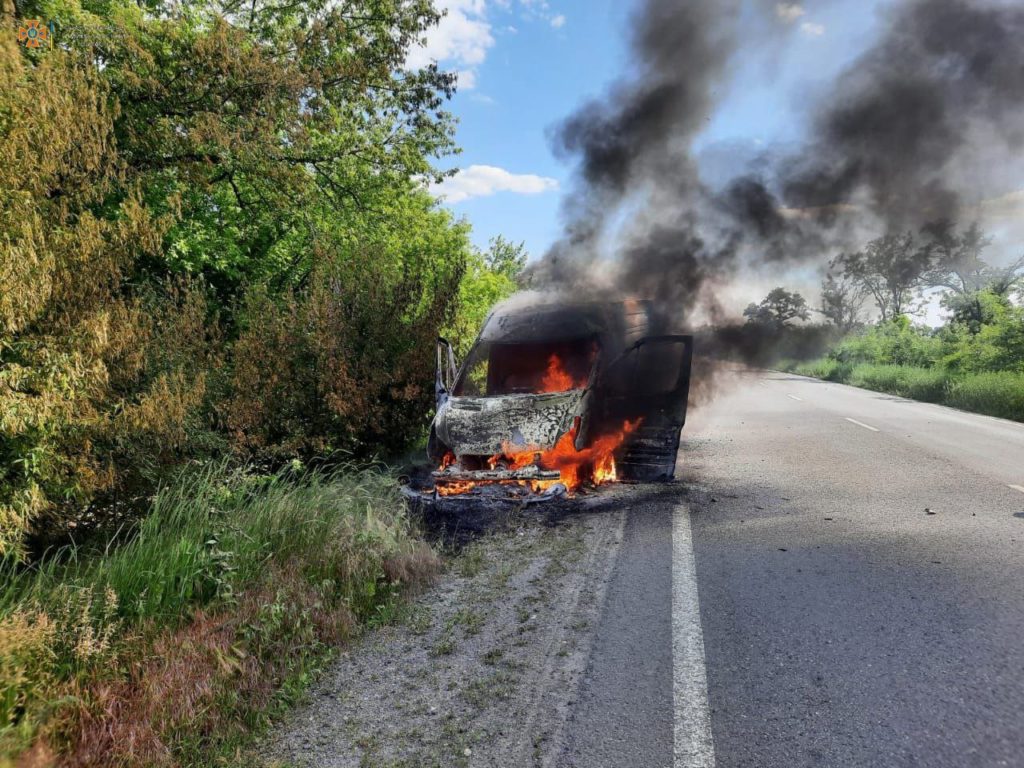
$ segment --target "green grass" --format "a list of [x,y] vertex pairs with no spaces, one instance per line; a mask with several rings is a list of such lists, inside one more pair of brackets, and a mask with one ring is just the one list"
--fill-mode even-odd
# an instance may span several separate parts
[[951,406],[1008,419],[1024,421],[1024,374],[1008,372],[977,373],[963,378],[951,384],[946,402]]
[[783,368],[800,375],[832,381],[843,382],[847,380],[852,366],[827,358],[823,358],[815,361],[800,363],[790,363]]
[[1024,421],[1024,374],[1008,372],[972,373],[956,374],[940,367],[930,368],[862,363],[853,365],[826,358],[817,361],[785,364],[782,369],[801,375],[843,383],[922,401],[943,404],[961,409],[1018,421]]
[[[412,531],[393,479],[381,472],[359,471],[257,475],[217,465],[194,469],[158,493],[147,516],[132,529],[125,529],[99,543],[67,548],[26,569],[6,563],[0,576],[0,725],[0,766],[41,739],[64,755],[96,746],[89,741],[110,730],[144,747],[128,760],[113,740],[106,762],[146,765],[145,744],[169,749],[181,765],[204,764],[214,755],[234,752],[278,705],[294,699],[335,647],[360,625],[381,624],[400,614],[394,607],[406,588],[427,582],[439,568],[435,557]],[[113,723],[98,717],[90,730],[85,712],[116,718]],[[209,692],[193,700],[194,690]]]
[[940,369],[931,369],[911,366],[861,364],[853,367],[849,375],[848,382],[855,386],[928,402],[938,403],[944,400],[949,379],[948,373]]
[[240,585],[253,581],[270,564],[301,560],[306,577],[316,580],[345,575],[336,585],[340,595],[351,602],[357,614],[374,607],[379,558],[409,539],[404,512],[391,478],[376,472],[340,472],[294,476],[290,473],[257,476],[212,465],[186,475],[157,494],[150,511],[134,531],[121,532],[102,547],[70,547],[45,560],[42,565],[9,575],[0,585],[0,615],[31,598],[45,604],[48,593],[57,588],[89,589],[98,593],[110,587],[118,596],[120,617],[132,621],[152,619],[162,624],[180,620],[186,608],[229,597]]

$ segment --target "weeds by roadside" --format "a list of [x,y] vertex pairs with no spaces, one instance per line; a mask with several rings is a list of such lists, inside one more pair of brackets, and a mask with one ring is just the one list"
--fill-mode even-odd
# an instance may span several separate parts
[[150,513],[133,529],[104,542],[65,550],[26,570],[8,564],[0,582],[0,765],[153,766],[228,764],[276,710],[296,697],[337,646],[363,625],[389,622],[401,593],[428,583],[438,571],[438,559],[412,532],[400,499],[387,475],[364,471],[256,475],[210,466],[191,472],[157,494]]
[[781,366],[783,370],[815,378],[847,384],[922,401],[943,404],[983,414],[1024,422],[1024,374],[1012,372],[958,373],[940,368],[927,368],[907,365],[857,364],[844,363],[830,358],[803,363],[787,363]]

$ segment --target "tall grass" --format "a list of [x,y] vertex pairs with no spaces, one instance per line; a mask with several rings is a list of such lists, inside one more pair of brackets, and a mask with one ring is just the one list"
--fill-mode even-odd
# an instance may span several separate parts
[[1024,422],[1024,374],[1011,372],[957,373],[938,366],[930,368],[900,365],[866,364],[853,365],[830,358],[825,358],[817,361],[786,364],[784,369],[798,374],[852,385],[922,401],[944,404],[966,410]]
[[408,523],[392,478],[377,472],[338,471],[331,473],[254,475],[213,464],[187,474],[157,494],[148,513],[134,531],[121,531],[99,552],[96,547],[68,548],[47,559],[42,566],[9,573],[0,586],[0,613],[29,598],[45,603],[51,590],[72,587],[100,592],[111,588],[119,597],[119,616],[132,622],[151,618],[161,623],[178,621],[186,607],[205,604],[253,580],[272,563],[280,564],[299,558],[310,577],[340,577],[337,588],[358,607],[363,604],[384,557],[410,543]]
[[1024,421],[1024,374],[1008,372],[991,372],[970,375],[956,381],[951,385],[947,400],[949,405],[998,417]]
[[939,403],[944,399],[949,378],[947,373],[940,369],[898,365],[861,364],[853,367],[848,375],[848,382],[856,386],[918,400]]
[[824,358],[814,361],[788,364],[783,366],[784,369],[806,376],[832,381],[842,382],[848,379],[852,366],[830,358]]
[[149,514],[134,529],[121,531],[102,544],[65,549],[35,567],[0,573],[0,743],[0,766],[31,748],[73,754],[79,765],[194,764],[255,728],[280,692],[305,675],[360,623],[374,622],[406,588],[426,582],[436,570],[437,559],[413,533],[394,483],[387,475],[368,471],[258,475],[208,465],[188,473],[156,495]]

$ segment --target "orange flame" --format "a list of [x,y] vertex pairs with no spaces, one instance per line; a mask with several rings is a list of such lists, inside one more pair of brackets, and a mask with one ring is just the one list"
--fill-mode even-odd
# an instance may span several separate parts
[[[467,493],[480,484],[508,484],[528,486],[535,492],[541,492],[560,482],[572,493],[588,482],[597,485],[617,481],[617,475],[614,454],[625,439],[639,424],[640,420],[625,421],[621,429],[616,432],[600,436],[581,450],[577,450],[574,445],[579,425],[578,418],[572,428],[561,436],[552,448],[541,452],[514,452],[506,450],[489,458],[487,464],[491,469],[504,468],[511,470],[522,469],[533,464],[544,470],[558,470],[559,479],[534,480],[484,481],[480,483],[462,480],[439,483],[437,487],[438,494],[446,496]],[[455,456],[449,453],[442,461],[441,469],[455,464]]]
[[574,380],[573,376],[565,369],[561,360],[555,353],[549,357],[546,371],[542,378],[540,392],[544,393],[559,392],[585,387],[587,383],[586,378],[580,381]]
[[[478,482],[465,480],[443,480],[435,485],[438,494],[447,496],[467,493],[480,484],[501,484],[528,487],[535,492],[541,492],[560,482],[571,493],[587,482],[597,485],[617,480],[614,454],[625,439],[638,425],[640,420],[626,421],[617,432],[599,436],[578,452],[574,445],[580,424],[578,418],[570,430],[561,436],[553,447],[545,451],[516,452],[506,445],[503,451],[488,458],[486,464],[491,469],[519,470],[535,464],[541,469],[549,471],[558,470],[559,479],[529,480],[487,480]],[[589,383],[587,373],[576,379],[556,353],[548,357],[546,369],[541,378],[537,393],[551,393],[583,388]],[[443,470],[457,463],[455,455],[450,452],[442,460],[440,469]],[[596,348],[591,349],[591,361],[596,353]]]
[[437,484],[435,488],[438,494],[442,496],[458,495],[468,493],[476,487],[476,483],[468,481],[454,481],[441,484]]

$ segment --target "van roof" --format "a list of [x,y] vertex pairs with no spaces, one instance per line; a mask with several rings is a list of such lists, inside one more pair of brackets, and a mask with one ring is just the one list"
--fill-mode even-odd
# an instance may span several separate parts
[[482,341],[509,343],[580,338],[612,334],[629,336],[637,331],[646,332],[648,320],[648,302],[625,300],[610,302],[571,302],[503,307],[499,305],[488,318],[479,336]]

